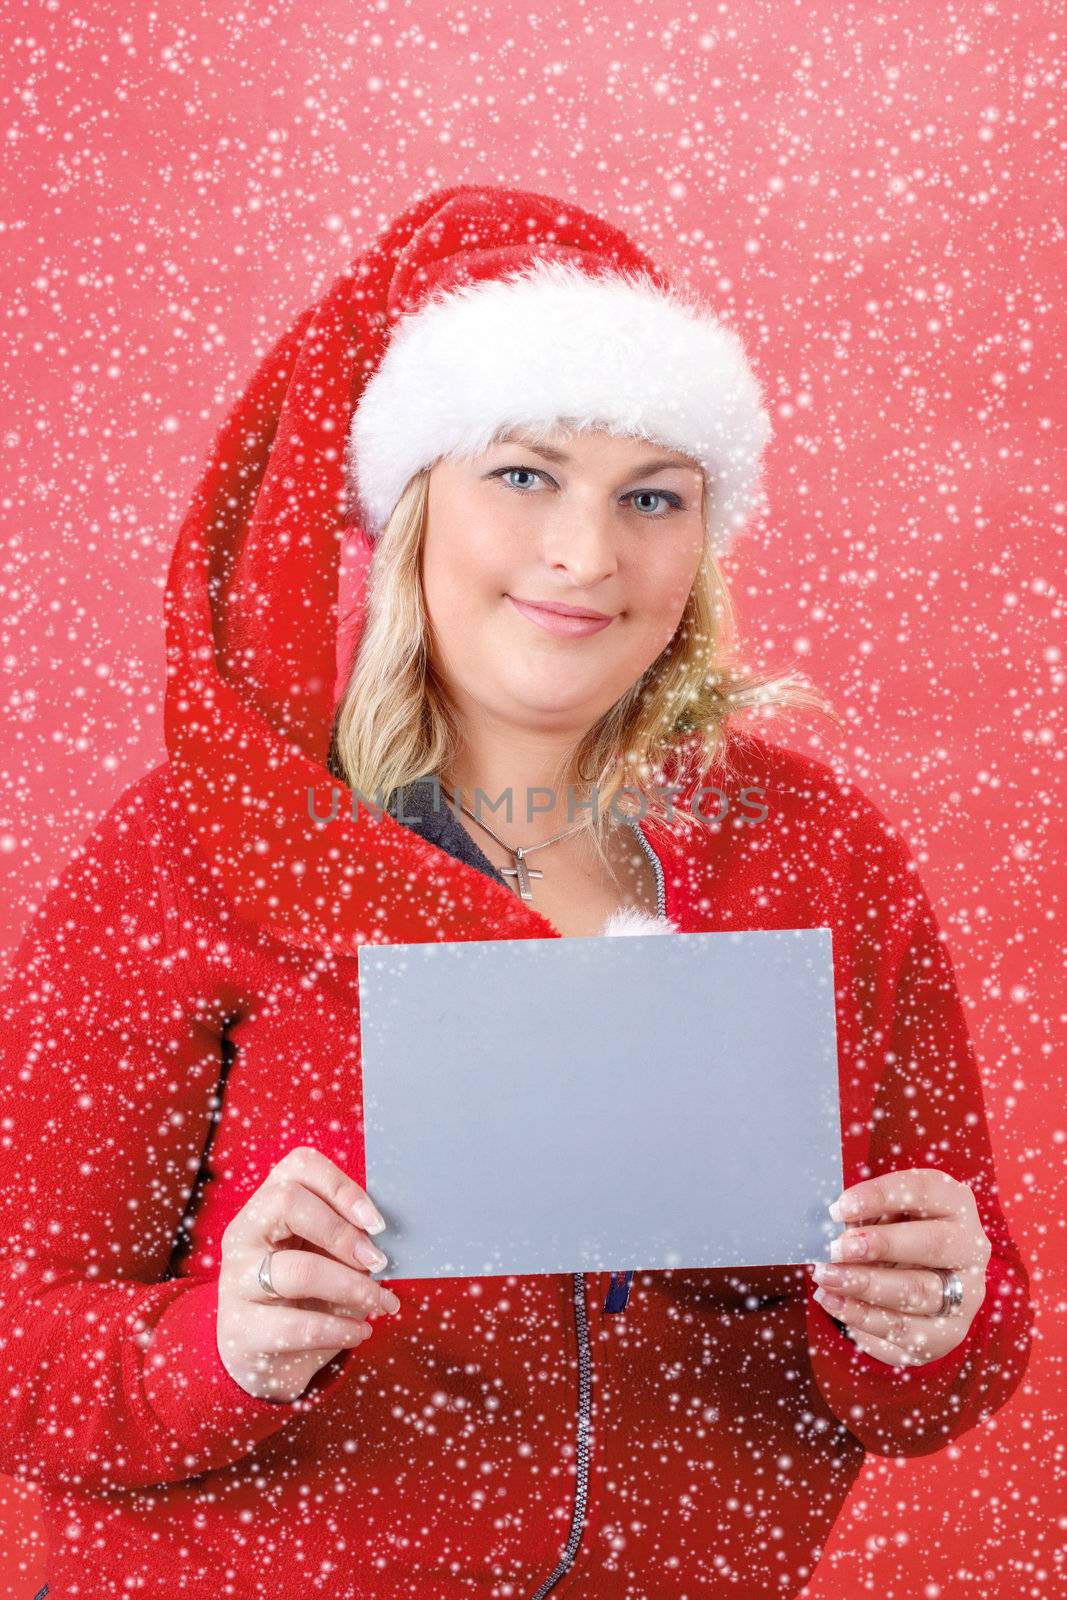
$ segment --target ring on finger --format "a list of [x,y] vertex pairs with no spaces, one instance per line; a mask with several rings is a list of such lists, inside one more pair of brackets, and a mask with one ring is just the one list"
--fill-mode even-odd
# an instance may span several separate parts
[[283,1298],[271,1283],[270,1265],[273,1254],[278,1253],[273,1250],[268,1250],[260,1263],[257,1276],[258,1282],[261,1288],[270,1298],[277,1299]]
[[935,1315],[941,1317],[957,1313],[963,1302],[963,1284],[957,1272],[950,1269],[932,1268],[940,1280],[942,1293],[940,1306]]

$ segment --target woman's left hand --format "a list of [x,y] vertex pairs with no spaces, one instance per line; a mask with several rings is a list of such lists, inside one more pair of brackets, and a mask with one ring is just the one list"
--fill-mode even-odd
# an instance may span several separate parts
[[[936,1168],[905,1169],[861,1182],[844,1191],[834,1206],[847,1227],[830,1245],[830,1263],[815,1262],[816,1297],[830,1315],[845,1323],[860,1350],[893,1366],[924,1364],[948,1353],[962,1342],[985,1296],[986,1269],[993,1249],[984,1231],[971,1188]],[[935,1268],[954,1269],[963,1284],[963,1302],[956,1310],[941,1316],[942,1280]]]

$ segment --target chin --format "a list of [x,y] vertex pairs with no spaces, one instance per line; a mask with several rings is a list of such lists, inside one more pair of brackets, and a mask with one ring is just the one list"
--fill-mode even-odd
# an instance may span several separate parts
[[560,727],[583,733],[595,724],[613,705],[618,696],[608,697],[602,690],[584,695],[575,694],[575,687],[572,681],[555,693],[534,694],[527,685],[524,694],[512,697],[512,720],[537,724],[549,728]]

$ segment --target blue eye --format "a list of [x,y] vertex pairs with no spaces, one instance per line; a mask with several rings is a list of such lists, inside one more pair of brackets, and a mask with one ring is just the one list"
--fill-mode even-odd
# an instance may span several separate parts
[[[524,473],[528,476],[543,476],[535,471],[537,470],[524,467],[511,467],[509,468],[503,468],[490,475],[494,477],[504,477],[513,473]],[[512,484],[508,486],[514,488],[520,487]],[[526,492],[525,490],[520,488],[520,492]]]
[[[657,520],[669,515],[670,511],[684,509],[684,504],[680,496],[672,492],[649,490],[634,490],[625,495],[622,499],[633,502],[637,497],[657,499],[666,503],[666,509],[647,514],[642,513],[644,520]],[[502,467],[488,475],[492,478],[506,479],[512,474],[524,474],[528,477],[539,478],[552,482],[548,475],[540,470],[523,466]],[[530,492],[525,488],[514,484],[509,484],[517,492],[523,494]]]
[[[625,498],[632,501],[639,496],[656,498],[667,501],[669,510],[683,510],[683,503],[678,495],[661,491],[640,490],[630,492]],[[661,511],[652,513],[651,520],[668,515],[669,511]]]

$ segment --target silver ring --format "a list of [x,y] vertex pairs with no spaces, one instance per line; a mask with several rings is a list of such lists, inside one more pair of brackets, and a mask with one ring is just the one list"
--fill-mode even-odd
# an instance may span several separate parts
[[259,1267],[257,1276],[260,1287],[272,1298],[282,1298],[273,1286],[270,1276],[270,1266],[272,1255],[277,1252],[268,1249]]
[[936,1316],[953,1315],[963,1304],[963,1285],[959,1276],[954,1270],[934,1268],[941,1280],[942,1286],[942,1300]]

